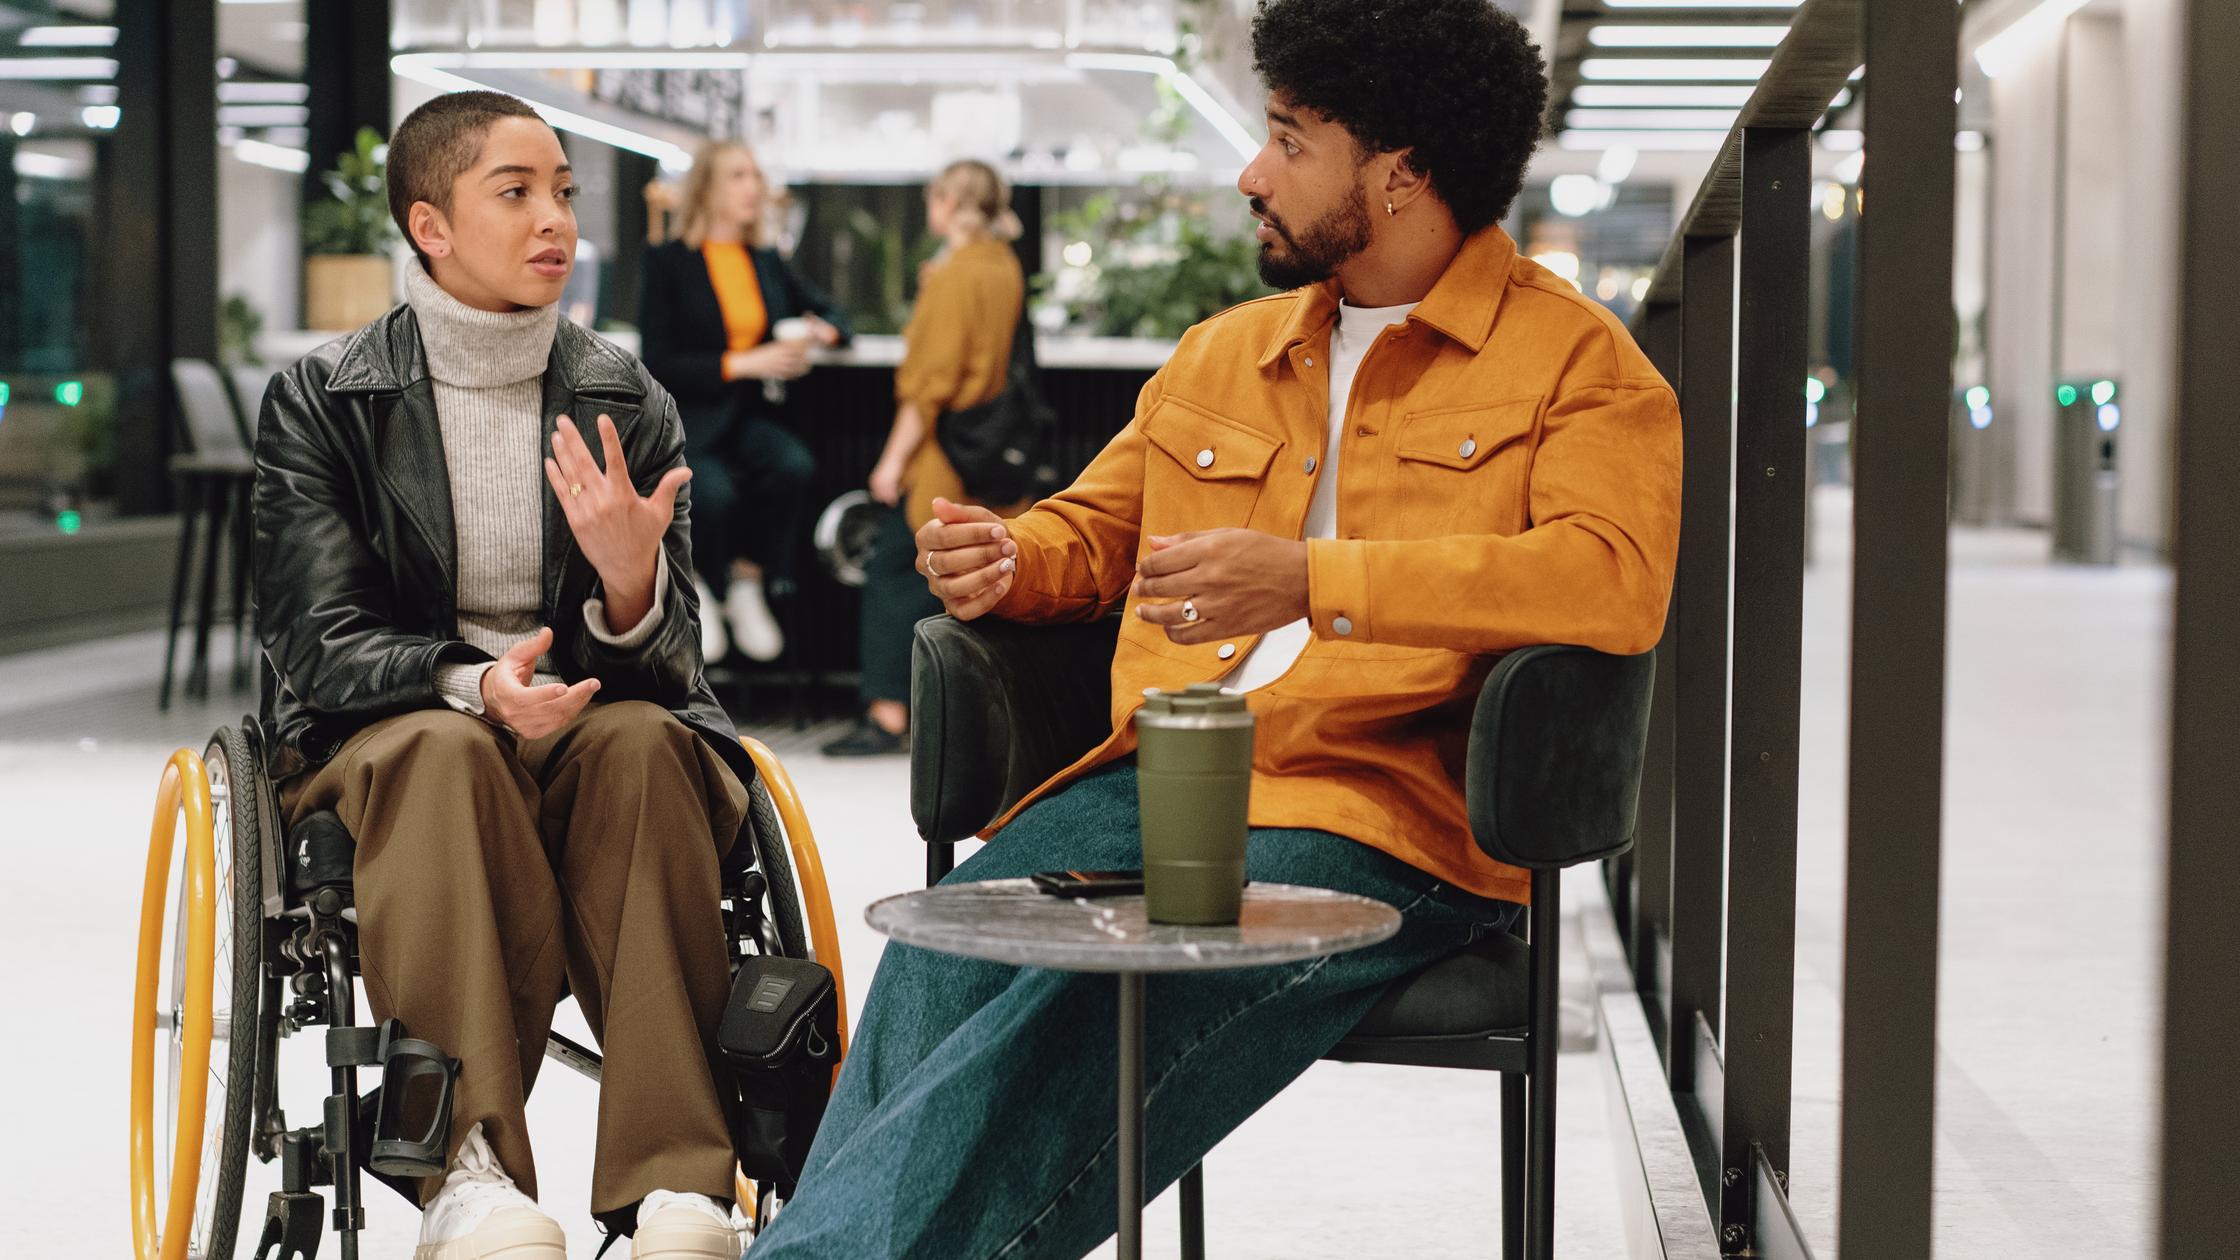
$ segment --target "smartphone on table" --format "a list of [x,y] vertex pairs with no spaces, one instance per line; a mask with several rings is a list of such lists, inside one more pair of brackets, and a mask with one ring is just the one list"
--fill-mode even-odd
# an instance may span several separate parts
[[1052,895],[1078,897],[1096,897],[1141,894],[1144,890],[1143,871],[1135,870],[1080,871],[1076,870],[1040,872],[1032,875],[1031,880],[1040,891]]

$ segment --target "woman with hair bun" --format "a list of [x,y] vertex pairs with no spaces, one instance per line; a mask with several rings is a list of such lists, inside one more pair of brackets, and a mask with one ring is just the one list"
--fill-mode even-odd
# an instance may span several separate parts
[[1011,243],[1023,232],[1003,176],[985,162],[964,159],[946,166],[925,191],[929,229],[945,243],[923,272],[916,304],[904,333],[905,353],[896,373],[897,410],[892,430],[868,482],[873,497],[893,508],[867,564],[861,627],[861,695],[867,707],[855,730],[823,748],[832,756],[899,755],[907,745],[911,626],[941,610],[915,568],[914,530],[931,518],[934,498],[969,503],[960,477],[932,437],[943,414],[990,402],[1006,385],[1016,325],[1024,316],[1025,274]]

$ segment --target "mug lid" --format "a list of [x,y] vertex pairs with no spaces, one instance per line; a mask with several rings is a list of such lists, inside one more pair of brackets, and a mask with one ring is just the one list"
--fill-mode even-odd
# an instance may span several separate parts
[[1196,683],[1179,690],[1145,689],[1143,711],[1147,713],[1180,716],[1210,716],[1248,713],[1248,706],[1243,692],[1213,683]]

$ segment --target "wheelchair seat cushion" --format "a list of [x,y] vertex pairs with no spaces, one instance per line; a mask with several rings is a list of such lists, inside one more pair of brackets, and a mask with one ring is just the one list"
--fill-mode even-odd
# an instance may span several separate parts
[[355,842],[338,815],[329,809],[309,815],[289,830],[287,840],[289,887],[295,898],[300,901],[324,886],[342,889],[347,904],[353,879]]
[[1523,1034],[1529,1023],[1529,949],[1522,939],[1498,932],[1392,985],[1349,1034],[1347,1039],[1467,1040],[1505,1034]]

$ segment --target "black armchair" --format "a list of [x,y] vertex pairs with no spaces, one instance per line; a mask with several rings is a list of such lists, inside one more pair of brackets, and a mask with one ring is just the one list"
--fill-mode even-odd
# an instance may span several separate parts
[[[1326,1058],[1501,1072],[1504,1260],[1552,1258],[1560,870],[1623,852],[1632,841],[1649,713],[1653,657],[1616,657],[1576,646],[1525,647],[1504,656],[1484,683],[1474,712],[1465,782],[1473,838],[1490,857],[1533,871],[1527,936],[1494,935],[1395,984]],[[912,810],[928,852],[929,884],[952,870],[954,848],[1109,733],[1109,675],[1118,621],[1034,627],[936,617],[916,626],[913,663]],[[1202,1257],[1202,1177],[1194,1168],[1182,1184],[1184,1257]]]

